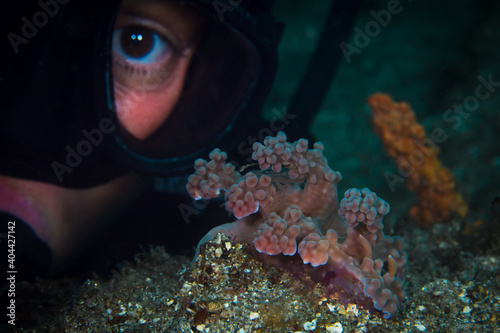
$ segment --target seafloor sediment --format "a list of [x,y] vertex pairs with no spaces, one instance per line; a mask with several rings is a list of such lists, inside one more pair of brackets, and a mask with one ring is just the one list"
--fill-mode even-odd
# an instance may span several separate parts
[[[258,259],[243,245],[221,236],[207,246],[191,264],[186,258],[172,258],[161,248],[152,248],[149,253],[138,254],[135,264],[127,264],[109,280],[90,279],[75,289],[70,280],[46,281],[22,285],[21,291],[35,296],[31,304],[26,296],[24,303],[19,305],[20,317],[30,316],[31,321],[21,321],[24,327],[19,332],[175,332],[475,332],[499,332],[498,324],[500,309],[500,259],[497,243],[492,243],[491,251],[482,253],[460,250],[457,244],[475,240],[474,231],[460,225],[459,220],[446,224],[438,224],[428,231],[413,231],[403,235],[412,246],[409,250],[410,263],[405,286],[408,295],[396,317],[391,320],[382,319],[380,313],[371,313],[360,306],[341,299],[328,299],[322,286],[303,276],[298,277],[284,270],[269,266]],[[441,237],[443,231],[447,232],[448,237]],[[45,304],[39,295],[45,294]]]

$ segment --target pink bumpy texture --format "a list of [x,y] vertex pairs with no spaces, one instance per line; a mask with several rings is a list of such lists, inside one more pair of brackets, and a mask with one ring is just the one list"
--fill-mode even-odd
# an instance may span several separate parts
[[351,294],[356,296],[358,286],[366,297],[372,298],[375,309],[382,311],[385,318],[393,316],[406,295],[402,287],[402,279],[406,271],[407,257],[401,237],[386,236],[383,232],[383,218],[390,210],[389,204],[368,189],[348,189],[343,199],[338,204],[337,185],[342,177],[340,173],[332,170],[323,154],[324,145],[318,142],[309,150],[307,140],[301,139],[293,143],[287,143],[285,133],[279,132],[276,137],[266,137],[263,143],[254,143],[252,158],[258,162],[260,169],[241,175],[232,164],[226,162],[227,154],[216,148],[210,155],[210,162],[199,158],[195,163],[195,173],[188,178],[187,190],[194,199],[211,199],[224,193],[227,209],[233,213],[238,221],[214,228],[199,244],[207,242],[220,231],[242,242],[253,243],[257,251],[272,256],[281,255],[292,256],[298,254],[304,263],[323,269],[327,276],[336,277],[326,282],[340,285],[344,288],[351,288]]

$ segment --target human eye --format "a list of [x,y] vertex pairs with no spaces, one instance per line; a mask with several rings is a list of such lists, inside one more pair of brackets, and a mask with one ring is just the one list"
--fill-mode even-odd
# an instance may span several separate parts
[[[129,15],[124,15],[118,19],[112,38],[113,66],[113,71],[115,82],[122,85],[126,88],[135,88],[142,85],[145,81],[150,82],[155,82],[155,86],[159,87],[163,82],[167,80],[175,65],[179,57],[179,54],[173,42],[165,35],[164,28],[154,21]],[[148,82],[148,86],[152,85]]]
[[168,55],[170,51],[169,46],[165,39],[153,30],[146,27],[136,25],[136,26],[125,27],[115,31],[113,35],[113,51],[130,64],[146,65],[155,63]]

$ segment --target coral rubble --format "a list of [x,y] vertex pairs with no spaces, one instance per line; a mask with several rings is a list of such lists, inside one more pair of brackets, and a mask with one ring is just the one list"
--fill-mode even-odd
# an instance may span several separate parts
[[293,143],[287,142],[285,134],[281,132],[275,137],[267,137],[263,143],[254,143],[252,158],[258,162],[260,169],[241,175],[232,164],[226,162],[227,154],[216,149],[210,154],[210,161],[199,159],[195,162],[195,173],[188,178],[187,190],[194,199],[209,199],[224,194],[227,209],[235,215],[237,221],[214,228],[199,244],[203,244],[211,240],[219,233],[224,233],[240,242],[253,244],[256,250],[264,255],[266,261],[274,262],[286,267],[285,256],[299,256],[303,264],[310,264],[316,268],[315,279],[326,286],[330,297],[339,295],[382,312],[385,318],[393,317],[405,296],[401,279],[405,275],[407,257],[401,238],[384,235],[382,219],[390,210],[388,204],[368,189],[348,189],[343,199],[338,204],[337,185],[342,177],[340,173],[332,170],[323,154],[323,143],[315,143],[313,149],[309,149],[307,140],[301,139]]
[[414,113],[407,103],[394,103],[388,95],[378,93],[368,98],[368,103],[371,108],[373,116],[373,128],[382,141],[386,150],[395,160],[406,181],[408,189],[417,193],[419,202],[410,208],[410,214],[419,226],[426,227],[433,223],[449,218],[452,211],[463,217],[467,214],[467,206],[461,194],[456,191],[453,177],[449,170],[443,166],[437,158],[438,150],[436,143],[441,143],[443,135],[442,130],[436,128],[430,138],[426,137],[424,129],[417,121]]

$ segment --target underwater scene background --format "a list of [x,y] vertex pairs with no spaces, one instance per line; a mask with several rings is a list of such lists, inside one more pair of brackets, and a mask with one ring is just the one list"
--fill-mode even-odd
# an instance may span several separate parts
[[[325,97],[309,123],[294,123],[294,113],[284,115],[304,73],[321,34],[331,1],[298,1],[278,0],[275,15],[286,24],[280,47],[280,63],[277,77],[263,113],[263,124],[277,123],[285,133],[298,127],[306,133],[310,144],[321,140],[329,166],[343,174],[338,186],[339,198],[349,187],[370,188],[391,205],[391,212],[384,218],[385,234],[402,236],[409,257],[404,285],[406,296],[394,318],[386,319],[365,304],[353,304],[350,300],[325,298],[324,289],[307,278],[309,272],[293,263],[291,269],[270,265],[234,240],[220,237],[201,251],[201,257],[190,265],[196,244],[212,227],[235,220],[221,206],[224,201],[196,205],[187,195],[184,178],[161,182],[129,211],[126,218],[103,236],[77,261],[68,277],[22,284],[18,313],[21,332],[61,331],[76,332],[467,332],[497,332],[500,309],[500,30],[500,2],[492,0],[431,1],[427,0],[364,0],[347,38],[339,47],[340,61]],[[431,156],[421,160],[410,153],[421,148],[411,140],[407,152],[392,157],[373,124],[373,114],[367,99],[377,93],[387,94],[395,103],[406,102],[412,108],[416,119],[433,143]],[[447,169],[453,180],[446,193],[453,193],[448,205],[440,206],[440,214],[418,220],[410,209],[424,199],[435,202],[442,192],[428,188],[444,174],[436,169]],[[408,186],[409,178],[421,171],[419,186]],[[408,138],[404,129],[393,141],[396,146]],[[277,134],[270,126],[254,135]],[[172,184],[178,185],[178,194],[171,190]]]

